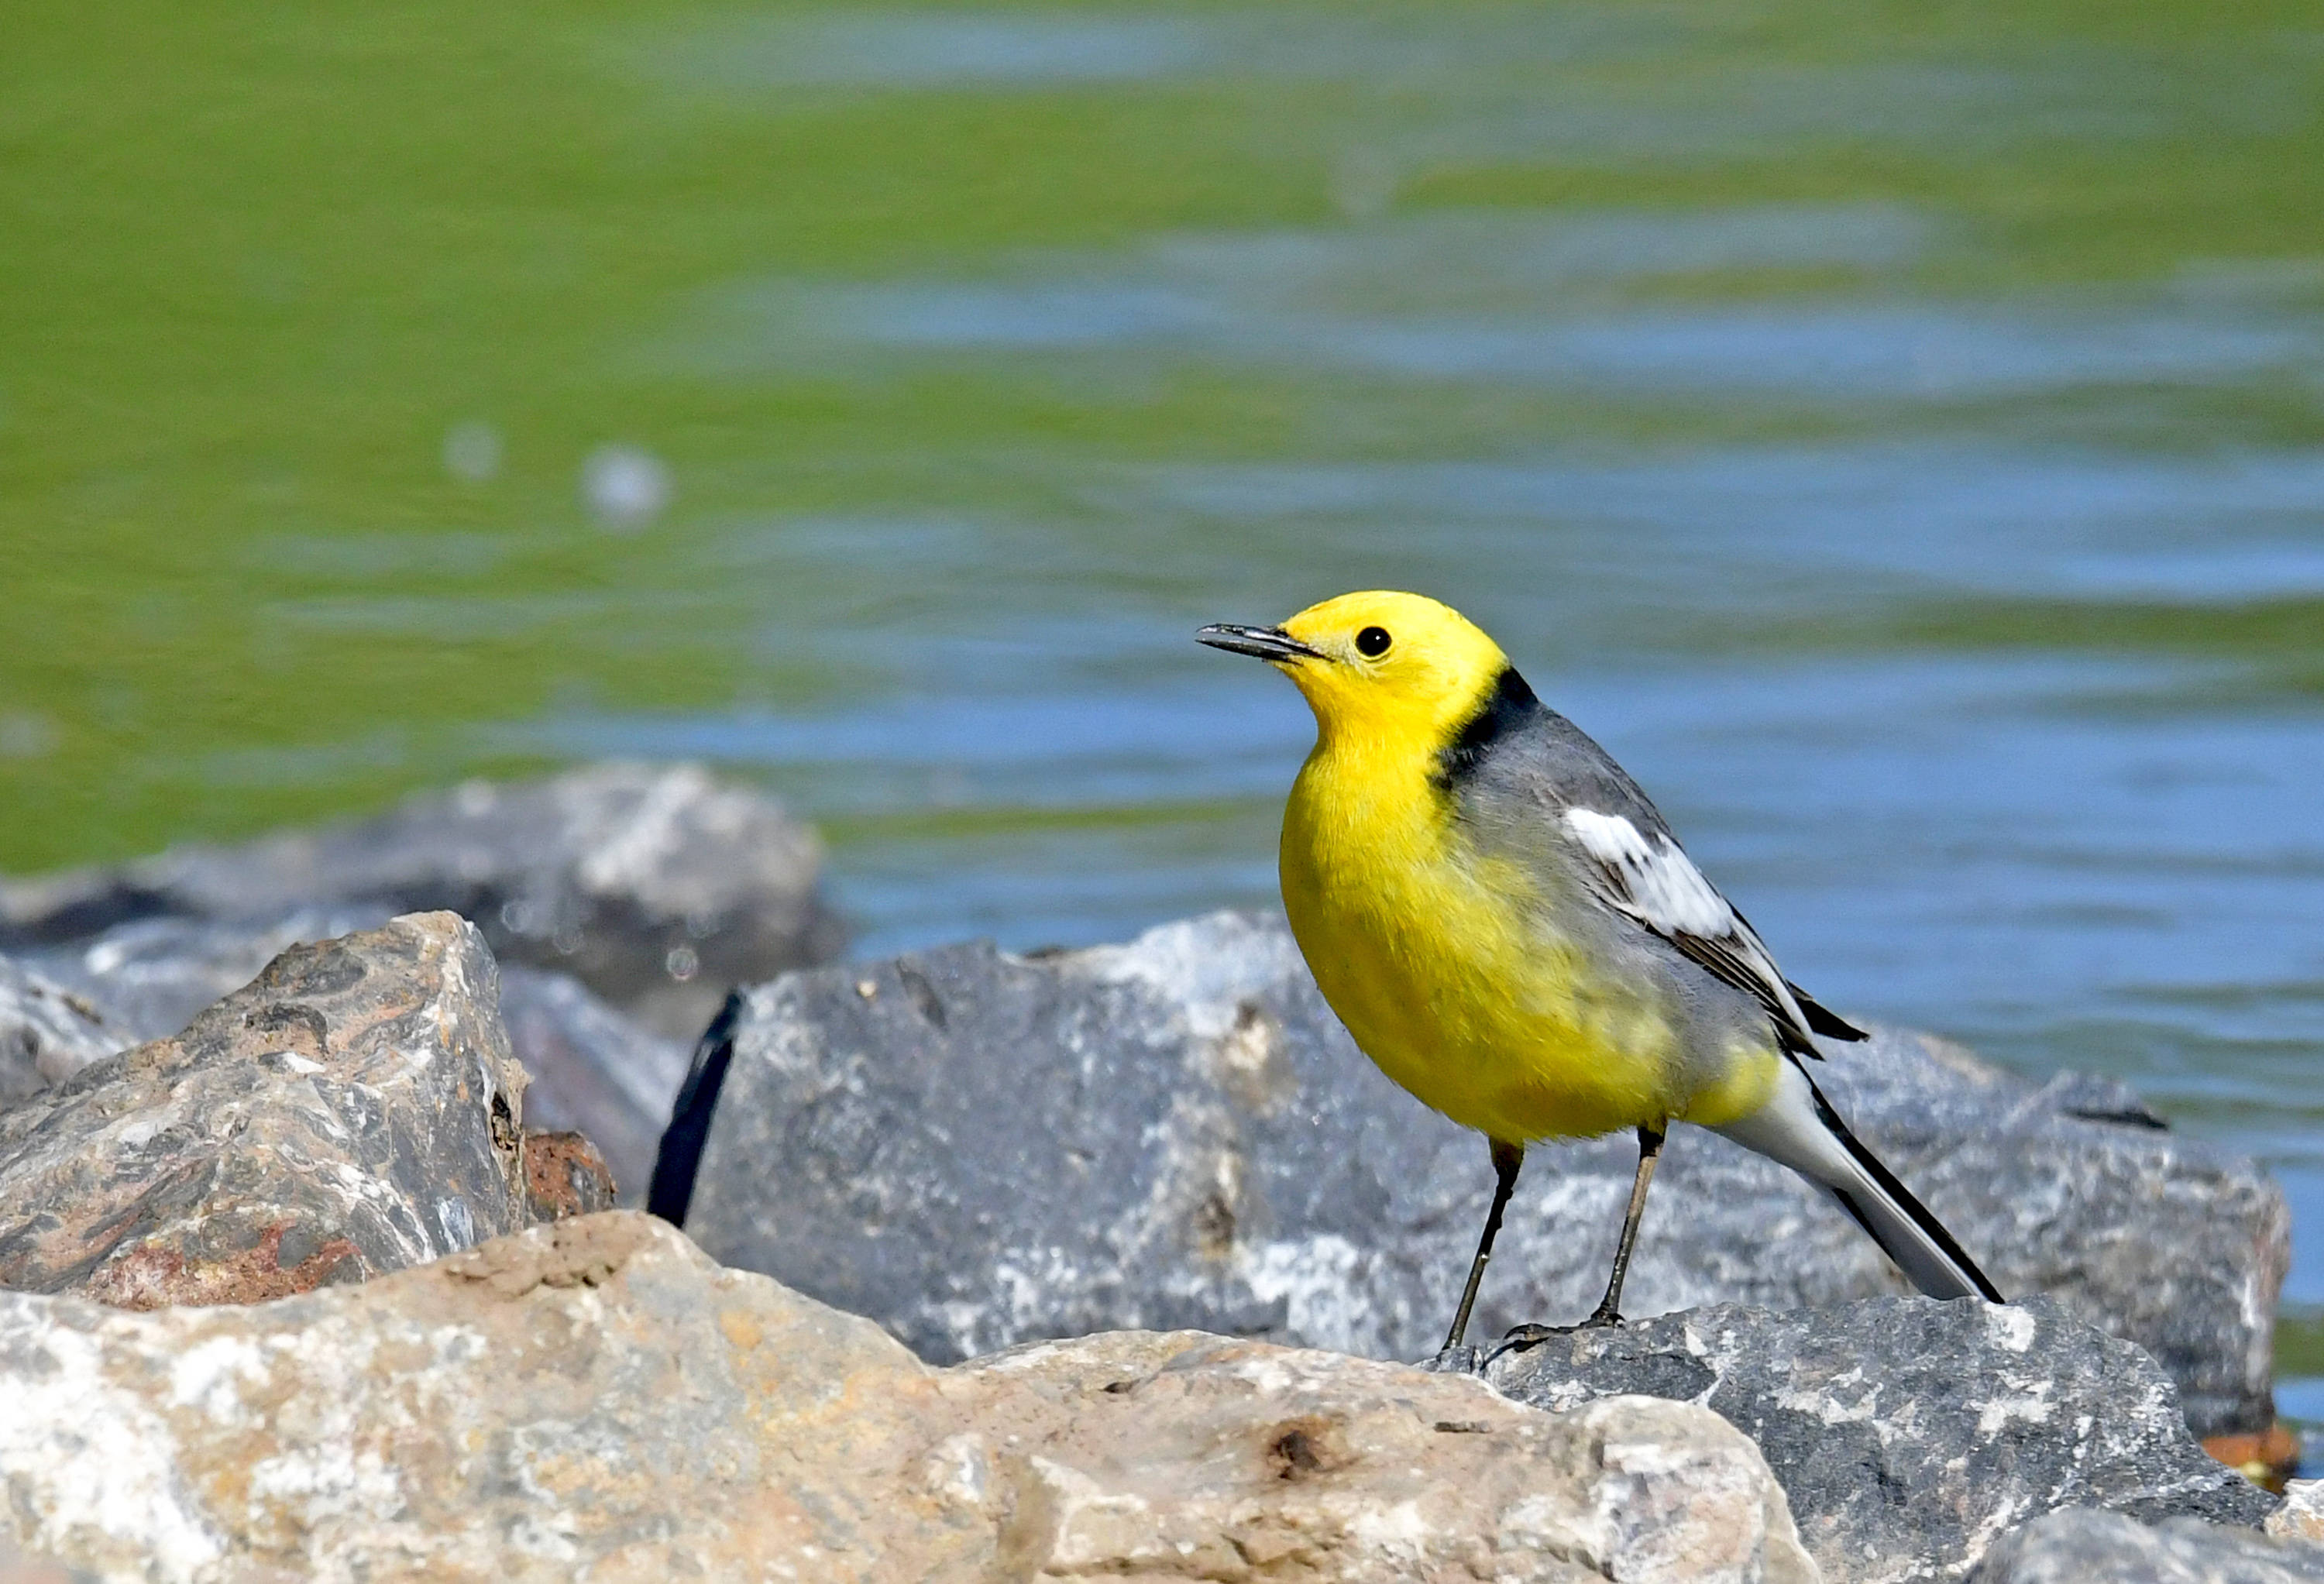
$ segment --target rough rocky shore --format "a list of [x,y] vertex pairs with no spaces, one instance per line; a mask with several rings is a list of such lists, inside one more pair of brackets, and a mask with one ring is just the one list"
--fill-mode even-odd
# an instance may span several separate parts
[[[2200,1439],[2269,1428],[2273,1310],[2289,1242],[2282,1195],[2251,1164],[2175,1135],[2120,1085],[2069,1074],[2035,1087],[1930,1037],[1890,1029],[1831,1060],[1834,1097],[2000,1281],[2010,1306],[1909,1297],[1855,1229],[1790,1177],[1698,1132],[1674,1135],[1629,1285],[1633,1323],[1426,1368],[1490,1181],[1480,1146],[1387,1086],[1327,1014],[1278,920],[1227,914],[1164,926],[1124,945],[1021,959],[975,944],[841,968],[810,836],[760,797],[696,770],[614,767],[419,799],[383,820],[0,889],[0,1580],[558,1578],[2324,1580],[2324,1502],[2302,1487],[2282,1503],[2205,1454]],[[1630,1165],[1614,1144],[1534,1152],[1478,1331],[1579,1317],[1595,1298]],[[655,1200],[685,1227],[634,1211],[675,1105]],[[687,1080],[684,1022],[707,1024]]]
[[616,761],[527,784],[474,783],[415,797],[379,818],[274,835],[238,847],[188,846],[138,861],[0,884],[0,1104],[126,1046],[174,1035],[207,1006],[247,982],[286,947],[377,926],[397,914],[445,909],[472,919],[502,964],[501,1003],[515,1053],[539,1085],[531,1115],[537,1127],[581,1130],[599,1147],[622,1183],[642,1189],[692,1042],[730,987],[837,955],[844,931],[820,893],[820,848],[812,833],[761,794],[688,765],[658,768]]

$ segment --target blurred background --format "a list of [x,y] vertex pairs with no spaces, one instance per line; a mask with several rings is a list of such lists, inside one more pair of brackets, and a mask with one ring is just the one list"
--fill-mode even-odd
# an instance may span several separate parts
[[[1346,588],[1404,585],[1445,597],[1496,632],[1541,692],[1626,761],[1800,980],[1842,1010],[1939,1029],[2029,1073],[2070,1064],[2126,1077],[2177,1123],[2267,1159],[2296,1206],[2286,1373],[2324,1375],[2324,21],[2310,0],[1951,5],[1760,0],[1608,5],[1138,5],[903,9],[704,4],[12,6],[0,70],[0,870],[22,873],[381,806],[411,787],[612,755],[699,758],[765,783],[819,824],[863,954],[987,933],[1015,947],[1105,940],[1194,909],[1272,901],[1274,822],[1310,729],[1290,687],[1189,641],[1202,621],[1270,621]],[[2294,1385],[2286,1409],[2324,1414],[2324,1389]]]

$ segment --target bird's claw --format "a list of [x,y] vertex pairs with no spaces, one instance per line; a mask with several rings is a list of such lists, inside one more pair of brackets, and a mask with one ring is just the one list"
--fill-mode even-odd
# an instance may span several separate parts
[[1467,1374],[1477,1372],[1485,1361],[1479,1348],[1470,1344],[1454,1344],[1443,1348],[1430,1360],[1419,1367],[1432,1373]]
[[1527,1322],[1511,1328],[1480,1361],[1478,1368],[1484,1369],[1508,1352],[1528,1349],[1568,1333],[1575,1328],[1553,1326]]
[[1557,1338],[1591,1330],[1618,1327],[1624,1322],[1618,1312],[1602,1307],[1578,1323],[1568,1325],[1551,1325],[1536,1322],[1522,1323],[1510,1329],[1498,1344],[1486,1353],[1476,1367],[1480,1371],[1507,1353],[1528,1349]]

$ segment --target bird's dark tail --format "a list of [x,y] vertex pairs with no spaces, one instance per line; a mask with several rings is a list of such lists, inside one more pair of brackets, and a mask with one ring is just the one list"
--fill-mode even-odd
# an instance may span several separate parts
[[1747,1147],[1793,1168],[1827,1191],[1924,1294],[1942,1299],[1976,1295],[1998,1303],[2003,1296],[1947,1229],[1848,1128],[1826,1098],[1796,1062],[1786,1058],[1775,1096],[1756,1114],[1715,1130]]

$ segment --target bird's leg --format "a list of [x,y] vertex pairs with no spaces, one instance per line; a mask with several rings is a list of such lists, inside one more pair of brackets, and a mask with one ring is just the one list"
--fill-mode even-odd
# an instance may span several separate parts
[[1618,1304],[1649,1187],[1665,1134],[1664,1126],[1642,1123],[1637,1129],[1639,1145],[1639,1161],[1606,1293],[1593,1313],[1582,1323],[1584,1328],[1619,1324]]
[[1554,1326],[1531,1322],[1510,1329],[1499,1345],[1486,1352],[1479,1365],[1480,1370],[1507,1352],[1531,1348],[1554,1338],[1586,1329],[1612,1326],[1619,1323],[1618,1303],[1650,1183],[1665,1137],[1665,1127],[1641,1124],[1637,1130],[1640,1147],[1640,1157],[1606,1294],[1591,1315],[1575,1326]]
[[1490,1153],[1497,1177],[1493,1198],[1466,1283],[1443,1351],[1447,1353],[1462,1345],[1487,1264],[1523,1163],[1524,1147],[1498,1139],[1490,1139]]

